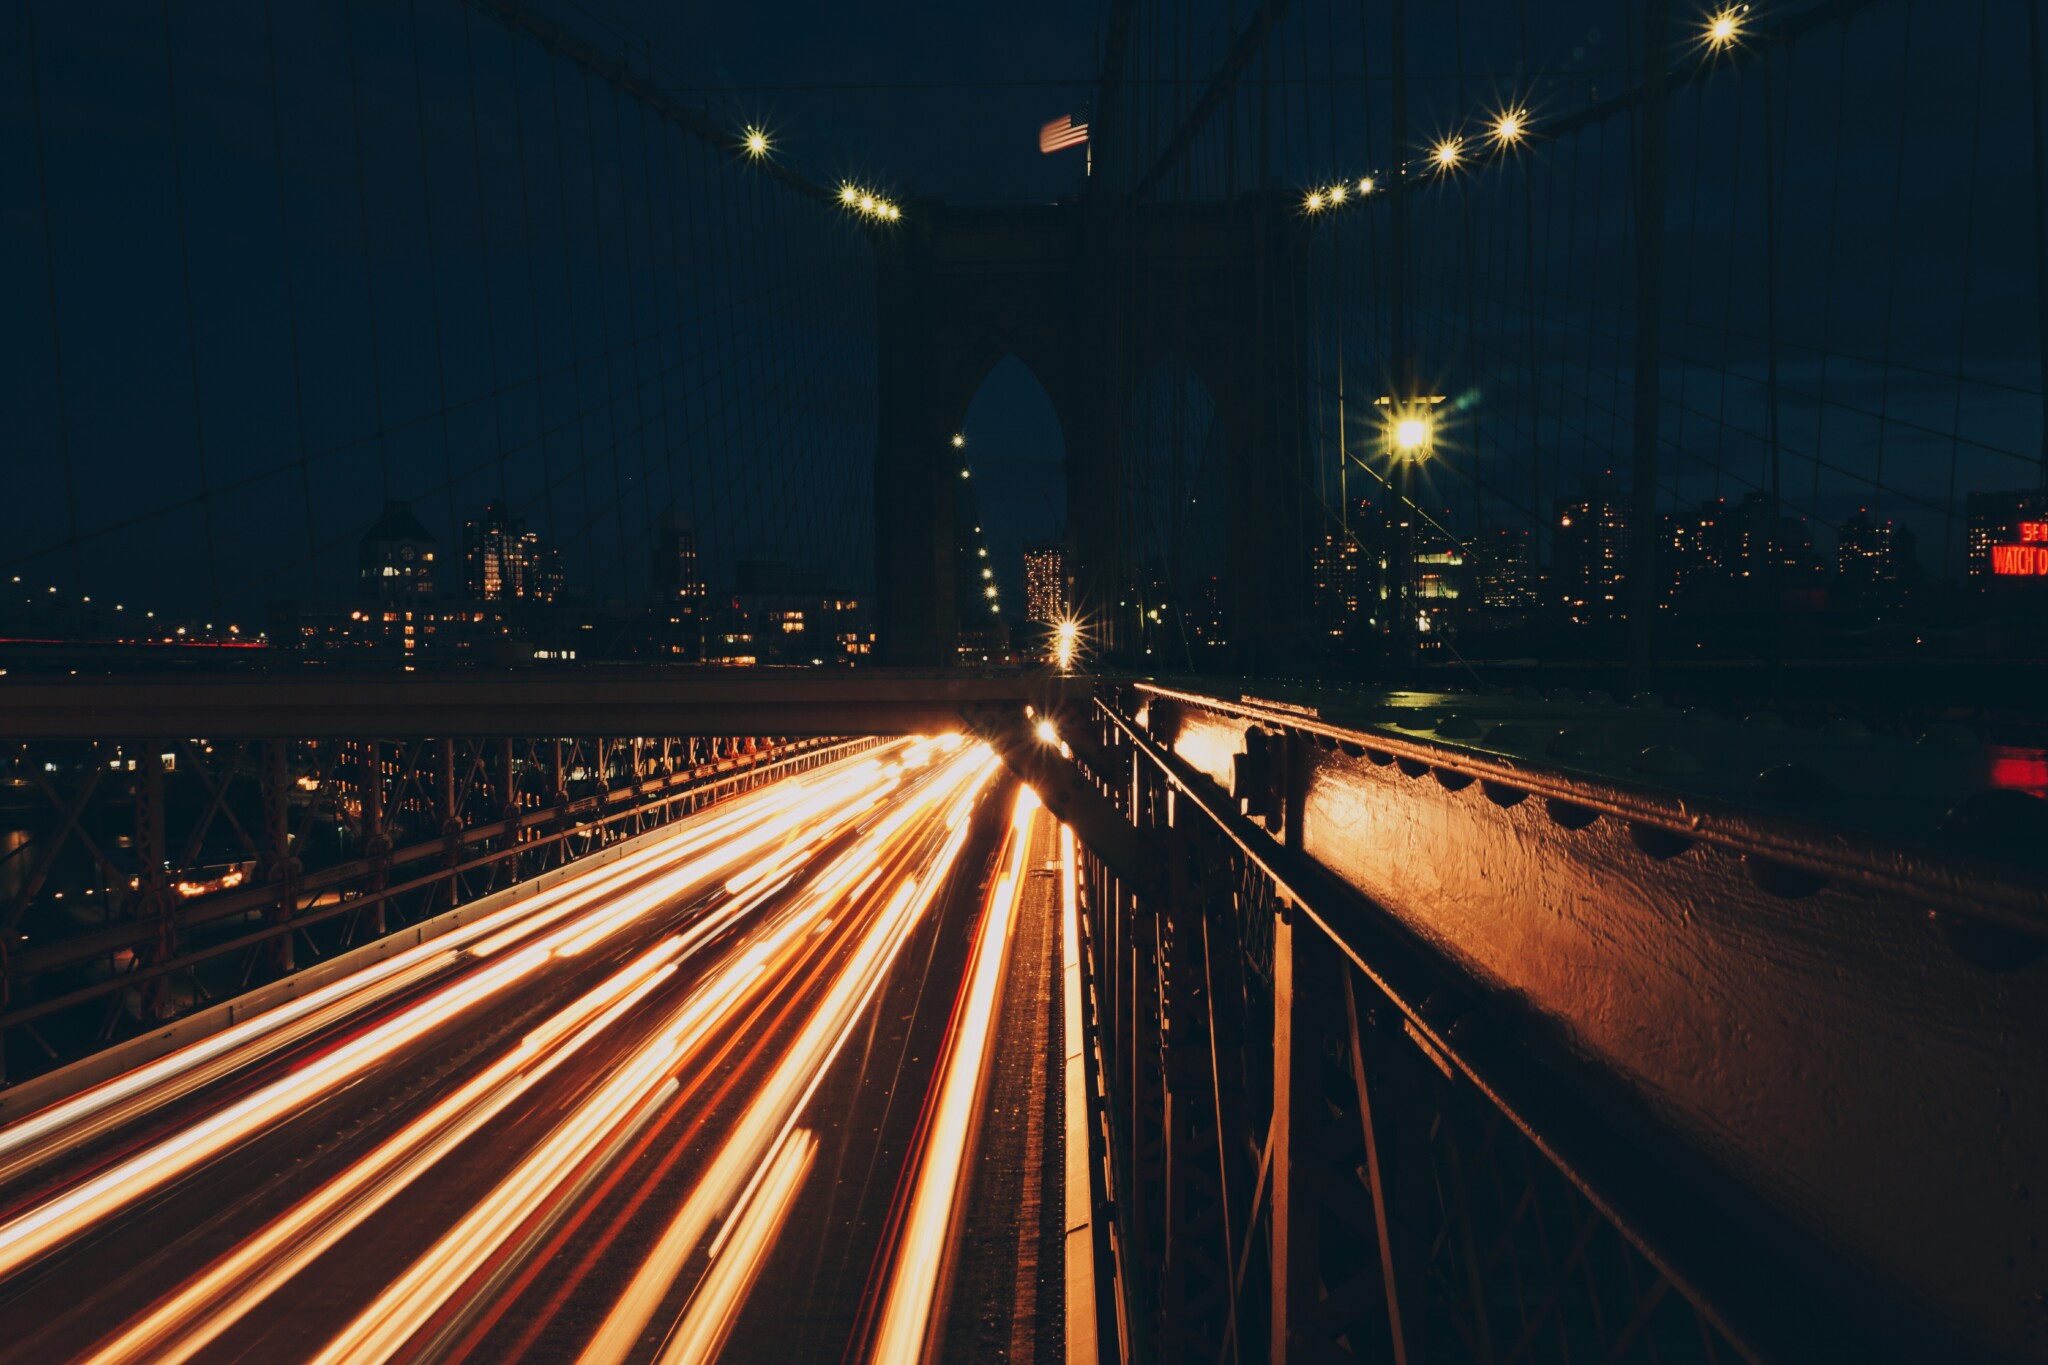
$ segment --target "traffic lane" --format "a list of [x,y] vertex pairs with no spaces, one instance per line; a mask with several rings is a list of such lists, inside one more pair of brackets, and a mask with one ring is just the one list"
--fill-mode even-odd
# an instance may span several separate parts
[[[692,1102],[678,1100],[670,1126],[646,1139],[650,1150],[665,1152],[666,1171],[657,1166],[593,1220],[578,1262],[551,1292],[516,1300],[531,1307],[524,1332],[506,1332],[483,1342],[483,1358],[552,1360],[582,1348],[597,1327],[589,1315],[609,1300],[615,1304],[632,1290],[625,1277],[643,1275],[671,1230],[687,1218],[689,1202],[699,1198],[733,1139],[719,1132],[744,1128],[764,1098],[760,1071],[739,1067],[719,1079],[702,1112],[691,1114]],[[957,871],[949,870],[936,884],[923,887],[928,904],[871,980],[862,1007],[841,1017],[832,1055],[817,1069],[798,1068],[808,1087],[799,1111],[790,1113],[812,1141],[832,1139],[833,1078],[858,1067],[878,1012],[890,1006],[888,987],[901,980],[944,911]],[[699,1246],[675,1268],[634,1349],[651,1352],[679,1319],[686,1329],[712,1287],[705,1283],[708,1247]],[[780,1256],[785,1246],[810,1247],[820,1229],[790,1205],[783,1211],[784,1234],[764,1240],[762,1259]],[[969,815],[958,835],[959,851],[946,860],[950,869],[973,868],[985,855],[983,824]],[[744,1322],[748,1304],[773,1304],[777,1320],[785,1316],[786,1296],[761,1291],[751,1270],[735,1309]],[[813,1159],[801,1191],[821,1189],[831,1174],[823,1159]],[[872,905],[886,914],[895,900],[885,882],[877,886]],[[786,1340],[768,1354],[771,1359],[795,1359]],[[765,1062],[779,1045],[746,1058],[749,1063]],[[728,1358],[746,1359],[729,1341],[724,1347]],[[790,1065],[786,1057],[777,1059],[778,1070]],[[730,1232],[730,1219],[717,1236]]]
[[976,924],[992,879],[1016,785],[1007,780],[992,785],[974,815],[973,852],[956,862],[937,904],[878,996],[858,1049],[851,1049],[825,1078],[815,1103],[821,1146],[814,1179],[803,1188],[788,1223],[805,1231],[802,1238],[783,1238],[763,1265],[759,1285],[727,1344],[725,1358],[737,1361],[837,1360],[846,1358],[871,1306],[897,1206],[974,942]]
[[[473,945],[484,949],[508,935],[531,933],[587,908],[593,898],[636,895],[685,859],[710,848],[734,857],[750,855],[750,836],[834,785],[910,760],[920,746],[901,742],[886,749],[824,768],[739,797],[682,822],[668,837],[393,957],[89,1089],[85,1092],[0,1127],[0,1203],[13,1203],[44,1178],[34,1168],[50,1161],[74,1168],[92,1158],[95,1143],[133,1141],[134,1127],[155,1128],[184,1101],[210,1108],[225,1086],[261,1067],[286,1071],[334,1028],[345,1028],[366,1010],[438,988],[447,974],[475,963],[460,950]],[[706,880],[717,877],[715,865],[700,869]]]
[[[292,1321],[295,1325],[302,1325],[313,1320],[316,1315],[308,1311],[308,1305],[305,1296],[295,1293],[287,1297],[286,1302],[290,1302],[293,1310]],[[279,1353],[264,1347],[264,1354],[274,1356]],[[433,1219],[426,1219],[422,1221],[428,1228],[432,1226]],[[536,1113],[541,1110],[537,1101],[534,1107]],[[297,1353],[297,1347],[288,1348],[291,1353]],[[487,1170],[489,1162],[479,1163]],[[389,1248],[387,1244],[382,1250],[388,1254]],[[455,1204],[459,1205],[464,1201],[457,1199]],[[408,1207],[414,1201],[408,1199]],[[224,1348],[228,1343],[224,1340],[222,1344]],[[257,1322],[261,1321],[260,1313]]]
[[[412,1048],[393,1053],[387,1072],[394,1082],[380,1094],[376,1078],[351,1083],[345,1095],[326,1095],[254,1139],[191,1188],[198,1199],[188,1202],[164,1192],[145,1200],[134,1221],[113,1218],[85,1239],[77,1264],[52,1267],[69,1287],[82,1281],[72,1270],[85,1271],[85,1283],[103,1284],[132,1304],[144,1284],[120,1275],[125,1260],[132,1269],[138,1253],[155,1264],[142,1268],[141,1281],[181,1271],[190,1252],[179,1244],[197,1233],[197,1244],[232,1240],[239,1218],[281,1193],[321,1180],[355,1143],[372,1140],[399,1119],[414,1098],[460,1078],[460,1070],[545,1014],[551,1000],[571,993],[606,966],[602,953],[586,960],[553,991],[533,990],[529,1007],[483,1018],[480,1025],[447,1041],[439,1058]],[[96,1304],[52,1321],[45,1311],[48,1298],[34,1291],[57,1280],[54,1273],[36,1273],[8,1286],[8,1301],[0,1310],[18,1330],[12,1337],[45,1358],[64,1351],[58,1342],[78,1319],[103,1322]],[[630,955],[623,942],[613,953],[614,958]],[[339,1107],[344,1122],[332,1123]]]

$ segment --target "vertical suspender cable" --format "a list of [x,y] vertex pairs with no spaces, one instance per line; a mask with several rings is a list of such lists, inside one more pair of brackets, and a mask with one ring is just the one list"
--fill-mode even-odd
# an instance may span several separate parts
[[379,460],[381,496],[387,503],[393,497],[383,395],[381,357],[378,334],[375,270],[369,227],[367,184],[352,2],[343,0],[344,45],[348,69],[359,210],[358,227],[363,259],[374,416]]
[[280,111],[280,89],[274,27],[274,3],[266,0],[264,18],[273,138],[274,168],[277,181],[279,227],[286,316],[292,369],[294,413],[306,537],[307,570],[309,577],[317,578],[316,550],[318,539],[311,481],[295,279]]
[[28,55],[30,100],[35,140],[37,183],[41,215],[46,275],[46,290],[53,359],[53,384],[63,468],[69,548],[73,579],[82,595],[85,584],[82,561],[57,288],[54,243],[46,167],[41,104],[39,64],[35,36],[32,0],[24,0],[24,40]]
[[2039,487],[2048,493],[2048,144],[2048,95],[2044,93],[2042,3],[2028,5],[2028,50],[2030,77],[2035,234],[2033,243],[2036,269],[2038,346],[2040,364],[2041,448],[2039,459]]
[[494,285],[483,171],[483,148],[478,111],[471,9],[466,4],[462,9],[465,80],[469,99],[472,173],[477,215],[479,261],[484,283],[483,298],[484,321],[498,479],[497,489],[500,500],[509,502],[502,391],[495,312]]
[[433,206],[432,177],[425,123],[423,66],[418,27],[418,0],[410,0],[408,12],[414,71],[416,130],[420,160],[423,224],[428,268],[429,304],[434,346],[437,401],[446,476],[445,492],[451,542],[463,526],[456,504],[456,478],[448,409],[444,336],[439,293],[438,264]]
[[1660,411],[1660,335],[1666,171],[1665,167],[1668,0],[1645,0],[1644,52],[1644,96],[1640,106],[1641,134],[1637,165],[1635,390],[1631,495],[1628,655],[1629,686],[1632,691],[1645,686],[1653,649],[1653,618],[1656,610],[1657,440]]
[[178,223],[182,287],[185,305],[189,372],[191,385],[203,532],[208,572],[209,610],[218,614],[221,606],[213,518],[194,298],[191,277],[189,230],[185,208],[178,104],[169,0],[164,0],[161,8],[165,48],[165,67],[174,198]]

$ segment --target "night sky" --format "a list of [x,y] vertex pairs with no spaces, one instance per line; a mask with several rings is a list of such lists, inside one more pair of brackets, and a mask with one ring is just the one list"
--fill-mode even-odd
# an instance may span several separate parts
[[[500,493],[566,549],[572,586],[629,600],[644,590],[649,530],[665,509],[696,520],[717,582],[737,557],[793,558],[864,587],[872,432],[872,281],[858,227],[765,181],[456,0],[267,5],[249,0],[191,8],[92,2],[12,11],[0,27],[0,183],[5,185],[10,500],[0,526],[10,573],[176,612],[255,612],[267,598],[345,591],[357,535],[388,488],[444,539]],[[1864,505],[1909,521],[1929,558],[1956,568],[1963,493],[2036,483],[2041,446],[2025,7],[1885,0],[1775,59],[1784,502],[1831,545],[1831,526]],[[1584,478],[1627,466],[1632,249],[1626,119],[1549,144],[1542,126],[1632,82],[1632,11],[1616,0],[1410,4],[1411,137],[1418,150],[1506,103],[1527,105],[1540,138],[1516,167],[1446,179],[1416,209],[1416,350],[1461,406],[1430,492],[1462,529],[1539,521]],[[1099,64],[1107,0],[1017,6],[772,4],[705,8],[593,0],[536,7],[723,127],[768,129],[781,162],[828,186],[848,178],[900,199],[1047,202],[1081,187],[1083,154],[1039,155],[1038,125],[1088,106]],[[1673,506],[1764,482],[1762,82],[1758,66],[1721,63],[1673,98],[1665,280],[1664,499]],[[1295,4],[1250,78],[1269,81],[1270,183],[1285,194],[1390,169],[1385,5]],[[986,382],[966,422],[979,502],[1013,601],[1016,548],[1062,523],[1059,428],[1030,375],[1009,360]],[[1121,142],[1097,151],[1111,177],[1148,162],[1226,45],[1225,5],[1139,7]],[[1376,386],[1385,360],[1384,220],[1367,208],[1317,228],[1315,344],[1322,369]],[[1196,199],[1251,186],[1259,108],[1250,84],[1162,192]],[[1161,507],[1217,477],[1201,413],[1134,438]],[[1308,387],[1323,498],[1337,496],[1326,376]],[[1200,529],[1148,547],[1202,567]],[[1140,394],[1179,391],[1157,374],[1132,377]],[[1678,5],[1676,38],[1696,33],[1700,15]]]

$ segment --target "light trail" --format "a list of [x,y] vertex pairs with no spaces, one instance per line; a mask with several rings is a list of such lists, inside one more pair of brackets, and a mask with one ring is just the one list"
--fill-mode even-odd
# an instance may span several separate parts
[[[603,1365],[628,1359],[685,1264],[719,1213],[740,1201],[765,1168],[764,1157],[799,1118],[803,1107],[850,1034],[899,948],[932,900],[965,841],[966,825],[949,833],[932,870],[921,885],[915,878],[902,883],[773,1075],[762,1086],[703,1179],[698,1182],[580,1357],[582,1365]],[[969,800],[994,771],[993,754],[960,765],[950,789],[927,791],[919,809],[949,795]]]
[[926,1356],[938,1286],[955,1220],[961,1181],[983,1089],[1003,973],[1016,917],[1031,823],[1040,805],[1030,788],[1020,786],[1013,809],[1003,871],[988,895],[943,1067],[937,1101],[920,1151],[909,1211],[899,1231],[871,1360],[889,1365],[910,1365]]
[[[580,1346],[585,1362],[707,1362],[723,1350],[789,1232],[827,1126],[845,1141],[842,1122],[805,1117],[850,1042],[869,1030],[883,984],[948,889],[967,847],[988,848],[988,822],[968,819],[999,767],[987,748],[942,735],[790,778],[698,817],[608,863],[0,1130],[0,1178],[54,1168],[0,1213],[0,1314],[28,1312],[28,1332],[66,1342],[45,1355],[111,1365],[167,1365],[213,1357],[306,1359],[332,1365],[529,1351],[539,1328],[523,1326],[516,1300],[539,1277],[602,1322]],[[919,1180],[950,1160],[956,1187],[971,1121],[956,1118],[959,1059],[989,1050],[995,986],[1022,870],[1016,814],[993,900],[985,901],[952,1038],[940,1050],[946,1154],[925,1143]],[[26,1273],[56,1262],[75,1275],[91,1261],[95,1288],[38,1322]],[[126,1228],[194,1199],[198,1258],[134,1241]],[[591,1217],[614,1220],[576,1264],[550,1272],[550,1260]],[[321,1150],[336,1130],[343,1143],[308,1165],[292,1153],[301,1132]],[[621,1219],[643,1206],[654,1226],[616,1241]],[[244,1172],[250,1182],[221,1205],[217,1175]],[[302,1319],[308,1275],[319,1276],[317,1322]],[[82,1306],[99,1294],[114,1311]]]
[[[792,800],[824,784],[836,785],[887,772],[883,760],[872,756],[841,768],[836,764],[741,795],[627,857],[572,878],[231,1027],[0,1128],[0,1188],[57,1150],[70,1148],[310,1036],[456,965],[464,949],[482,957],[587,907],[663,863],[704,850],[744,825],[772,817]],[[899,742],[907,754],[920,746]]]

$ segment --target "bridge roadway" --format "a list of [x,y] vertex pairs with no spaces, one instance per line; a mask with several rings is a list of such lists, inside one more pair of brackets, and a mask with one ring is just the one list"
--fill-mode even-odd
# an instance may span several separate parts
[[[580,872],[356,972],[50,1103],[0,1128],[0,1360],[708,1360],[727,1342],[765,1359],[847,1358],[925,1335],[933,1320],[952,1209],[964,1208],[988,1038],[1018,1026],[1016,992],[997,989],[1030,851],[1043,854],[1051,825],[981,746],[947,739],[898,742],[727,802],[637,842],[623,858]],[[1008,1220],[994,1302],[953,1300],[978,1325],[1009,1317],[1017,1228]]]

